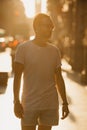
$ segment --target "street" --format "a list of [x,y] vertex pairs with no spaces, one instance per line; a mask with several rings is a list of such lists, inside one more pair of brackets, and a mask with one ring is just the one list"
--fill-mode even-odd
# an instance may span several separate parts
[[[64,80],[66,85],[66,89],[69,105],[70,113],[68,117],[64,120],[61,120],[61,99],[59,99],[60,101],[60,117],[59,126],[54,126],[52,130],[82,130],[86,130],[87,128],[87,87],[86,85],[82,85],[80,81],[80,77],[79,74],[76,73],[71,70],[66,71],[68,70],[66,69],[70,69],[68,65],[68,68],[67,65],[64,60],[63,63],[63,69],[64,67],[63,74]],[[8,85],[5,93],[0,95],[0,130],[10,130],[12,129],[17,130],[21,130],[20,125],[20,119],[16,118],[13,111],[13,77],[9,77],[8,81]]]

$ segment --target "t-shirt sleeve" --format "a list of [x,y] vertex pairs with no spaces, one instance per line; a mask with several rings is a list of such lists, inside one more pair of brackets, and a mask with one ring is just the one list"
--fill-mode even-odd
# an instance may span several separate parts
[[19,45],[16,50],[15,57],[14,63],[15,62],[19,62],[18,63],[24,64],[24,49],[23,45]]

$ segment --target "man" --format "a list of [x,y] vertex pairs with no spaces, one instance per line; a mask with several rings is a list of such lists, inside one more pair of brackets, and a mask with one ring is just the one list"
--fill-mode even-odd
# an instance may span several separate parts
[[[26,42],[18,46],[15,57],[15,61],[14,88],[14,111],[15,115],[19,118],[21,118],[21,126],[22,130],[34,130],[36,129],[36,125],[38,125],[38,130],[51,130],[52,126],[54,125],[58,125],[59,115],[58,110],[59,106],[58,97],[58,90],[60,94],[63,101],[62,114],[62,119],[66,118],[69,112],[68,105],[66,97],[65,86],[63,78],[61,72],[61,61],[59,51],[55,46],[49,44],[49,38],[51,37],[52,31],[54,27],[51,19],[48,15],[41,13],[34,18],[33,25],[35,33],[35,38],[32,40]],[[20,87],[22,72],[23,74],[23,84],[22,101],[20,101]]]

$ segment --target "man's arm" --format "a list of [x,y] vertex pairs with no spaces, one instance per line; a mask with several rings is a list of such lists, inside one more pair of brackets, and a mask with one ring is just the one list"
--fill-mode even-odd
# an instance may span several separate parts
[[19,63],[15,62],[14,65],[14,81],[13,88],[14,98],[14,102],[19,101],[19,97],[20,89],[21,78],[23,70],[23,65]]
[[56,79],[58,92],[59,92],[63,102],[62,105],[63,105],[62,110],[62,119],[65,119],[63,118],[67,117],[68,113],[69,113],[68,104],[66,96],[66,92],[64,80],[61,72],[61,67],[59,67],[56,72]]
[[22,73],[24,68],[22,64],[15,62],[14,65],[14,78],[13,87],[14,101],[14,109],[15,115],[19,118],[21,118],[23,114],[23,110],[22,106],[20,102],[20,98],[19,100],[20,96],[19,98],[20,93],[20,89],[21,85],[20,87],[21,83],[21,79]]

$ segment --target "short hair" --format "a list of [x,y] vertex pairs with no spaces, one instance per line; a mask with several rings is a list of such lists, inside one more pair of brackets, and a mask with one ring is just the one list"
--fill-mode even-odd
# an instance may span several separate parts
[[53,23],[49,15],[48,15],[44,13],[40,13],[36,15],[33,22],[33,25],[34,31],[38,25],[39,26],[42,22],[44,18],[48,18],[50,21],[53,27],[54,27]]

